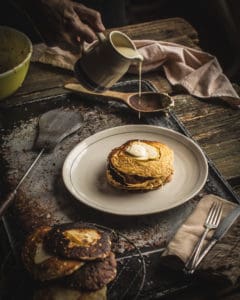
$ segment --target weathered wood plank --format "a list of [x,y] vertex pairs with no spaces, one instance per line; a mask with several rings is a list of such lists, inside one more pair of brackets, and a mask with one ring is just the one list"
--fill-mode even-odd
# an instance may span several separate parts
[[134,39],[147,39],[164,40],[168,40],[175,41],[179,39],[184,36],[184,37],[188,37],[188,40],[194,42],[195,46],[199,43],[197,31],[187,22],[181,18],[171,18],[169,19],[165,19],[159,20],[138,24],[131,25],[123,27],[121,27],[121,31],[127,34]]
[[[232,186],[239,195],[240,175],[240,126],[239,111],[231,109],[222,102],[209,100],[204,100],[197,99],[189,95],[178,95],[174,97],[175,101],[175,105],[174,110],[179,119],[183,122],[185,127],[188,129],[192,136],[200,145],[208,156],[215,164],[219,171]],[[155,86],[160,90],[162,89],[162,85],[155,82]]]

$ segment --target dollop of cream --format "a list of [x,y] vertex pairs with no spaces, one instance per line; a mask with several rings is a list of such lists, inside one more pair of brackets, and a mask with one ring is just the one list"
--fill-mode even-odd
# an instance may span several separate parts
[[37,243],[37,246],[34,259],[35,264],[39,264],[52,257],[52,255],[51,255],[45,251],[44,246],[43,248],[43,243],[39,243],[38,245]]
[[156,159],[159,155],[159,154],[158,150],[154,147],[148,144],[138,141],[140,142],[134,142],[130,145],[127,147],[125,151],[129,154],[135,157],[136,159],[141,160]]

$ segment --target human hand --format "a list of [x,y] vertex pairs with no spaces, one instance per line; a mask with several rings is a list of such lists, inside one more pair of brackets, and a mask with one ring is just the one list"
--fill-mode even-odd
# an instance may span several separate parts
[[81,4],[68,0],[40,0],[36,2],[36,10],[33,16],[34,19],[42,37],[47,44],[51,46],[58,46],[66,50],[73,52],[79,52],[83,41],[90,43],[97,38],[95,32],[101,32],[105,30],[104,26],[102,22],[100,13]]

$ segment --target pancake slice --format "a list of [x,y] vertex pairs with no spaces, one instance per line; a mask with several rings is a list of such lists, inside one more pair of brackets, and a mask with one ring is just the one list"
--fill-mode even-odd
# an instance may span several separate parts
[[34,295],[33,300],[107,300],[107,290],[106,286],[105,286],[99,290],[95,291],[88,292],[88,291],[83,292],[76,289],[68,288],[58,285],[53,285],[51,286],[42,288],[36,291]]
[[66,286],[76,289],[83,290],[92,291],[100,289],[104,286],[111,282],[116,276],[117,272],[117,264],[115,259],[115,255],[111,252],[109,256],[103,260],[96,260],[91,262],[87,262],[84,267],[81,268],[81,270],[75,272],[64,280]]
[[65,224],[55,225],[48,233],[45,238],[45,244],[47,249],[51,252],[58,255],[71,259],[78,259],[84,261],[89,261],[97,259],[102,259],[108,256],[111,250],[111,241],[109,233],[102,231],[97,228],[93,226],[87,225],[83,223],[78,224],[74,223],[75,224]]
[[47,226],[43,226],[38,228],[31,234],[27,238],[23,247],[22,252],[22,260],[27,270],[32,274],[34,278],[41,281],[45,281],[63,277],[70,274],[74,272],[78,269],[83,266],[84,263],[81,261],[64,259],[55,256],[48,252],[45,248],[43,242],[45,236],[52,228]]

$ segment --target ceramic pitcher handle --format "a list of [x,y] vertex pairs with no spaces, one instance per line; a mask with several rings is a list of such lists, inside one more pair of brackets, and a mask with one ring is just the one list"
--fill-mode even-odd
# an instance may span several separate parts
[[[88,53],[90,51],[98,44],[97,42],[93,42],[87,49],[84,47],[84,41],[82,44],[82,50],[81,48],[82,54],[83,55],[84,55]],[[98,39],[99,43],[101,43],[105,41],[106,39],[106,38],[105,34],[101,32],[96,32],[98,33],[95,33]]]
[[104,42],[106,39],[106,37],[104,33],[102,32],[97,32],[96,35],[98,38],[99,42]]

